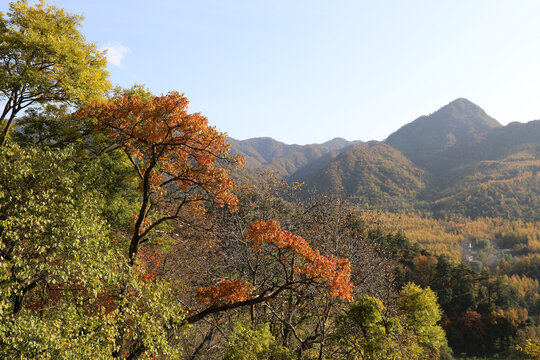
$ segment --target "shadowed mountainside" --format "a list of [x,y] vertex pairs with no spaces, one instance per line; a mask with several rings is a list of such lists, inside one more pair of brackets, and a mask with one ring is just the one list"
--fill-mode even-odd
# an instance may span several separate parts
[[319,192],[347,198],[362,204],[377,204],[386,208],[401,208],[408,202],[413,201],[419,191],[425,187],[425,172],[405,157],[397,150],[381,142],[370,142],[368,147],[360,148],[352,148],[345,150],[328,163],[311,178],[303,179],[306,183],[306,190]]
[[487,114],[483,109],[466,99],[460,98],[455,100],[428,116],[422,116],[391,134],[386,140],[387,144],[401,151],[407,158],[421,166],[425,166],[431,157],[439,152],[449,148],[461,141],[465,141],[475,135],[486,132],[492,129],[501,127],[501,124]]
[[540,221],[540,120],[523,123],[516,122],[503,126],[476,105],[466,99],[459,98],[428,116],[422,116],[391,134],[385,142],[351,142],[338,138],[322,144],[301,145],[288,145],[269,138],[259,138],[242,141],[231,139],[232,152],[245,156],[248,169],[274,169],[288,180],[306,182],[305,190],[318,192],[333,196],[343,197],[358,203],[388,210],[403,208],[413,208],[439,216],[460,214],[472,217],[489,216]]

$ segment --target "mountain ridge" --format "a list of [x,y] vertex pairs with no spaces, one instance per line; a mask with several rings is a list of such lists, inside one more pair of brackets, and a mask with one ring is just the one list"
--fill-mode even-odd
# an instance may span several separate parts
[[491,117],[479,106],[464,98],[458,98],[429,115],[422,116],[403,126],[388,136],[385,142],[400,151],[415,163],[425,167],[431,156],[452,146],[458,142],[466,140],[477,134],[486,132],[494,128],[503,127],[500,123]]
[[[356,142],[337,137],[322,144],[288,145],[269,138],[247,139],[243,146],[255,144],[244,153],[248,156],[247,165],[250,169],[275,170],[287,180],[304,182],[309,190],[338,196],[376,208],[395,210],[402,208],[413,208],[440,216],[456,213],[472,217],[483,216],[493,216],[540,221],[540,119],[524,123],[513,122],[504,126],[490,116],[480,107],[464,98],[458,98],[429,115],[422,116],[399,128],[384,141]],[[233,153],[243,155],[242,142],[233,139]]]

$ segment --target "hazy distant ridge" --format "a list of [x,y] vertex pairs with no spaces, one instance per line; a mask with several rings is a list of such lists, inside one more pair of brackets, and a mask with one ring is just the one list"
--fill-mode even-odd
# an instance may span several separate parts
[[288,145],[269,138],[258,138],[241,141],[231,139],[232,152],[246,157],[248,169],[275,169],[288,180],[305,182],[307,190],[348,198],[353,201],[384,209],[414,208],[431,212],[438,215],[457,213],[473,217],[482,216],[494,216],[532,220],[540,220],[540,120],[526,123],[512,123],[504,127],[478,106],[466,99],[461,98],[453,101],[430,115],[422,116],[392,133],[385,142],[352,142],[338,137],[323,144],[297,145]]
[[488,115],[483,109],[466,99],[460,98],[455,100],[428,116],[422,116],[394,132],[386,139],[386,143],[399,150],[411,160],[420,165],[425,165],[434,154],[449,148],[459,142],[467,140],[476,135],[502,126],[499,122]]
[[268,169],[276,171],[285,177],[293,175],[300,168],[327,155],[337,155],[338,151],[354,145],[361,145],[362,141],[348,141],[342,138],[335,138],[322,144],[318,144],[298,145],[294,144],[290,145],[283,143],[268,137],[262,137],[243,140],[237,140],[229,137],[228,140],[231,145],[231,153],[241,155],[245,158],[247,167],[251,169]]

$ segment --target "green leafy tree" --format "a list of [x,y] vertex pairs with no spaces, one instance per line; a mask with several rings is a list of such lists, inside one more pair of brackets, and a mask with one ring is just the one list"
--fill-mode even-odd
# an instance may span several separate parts
[[87,184],[99,172],[100,162],[81,170],[75,153],[69,149],[52,151],[34,147],[21,147],[9,142],[0,152],[0,358],[110,358],[117,356],[146,357],[157,354],[177,358],[179,349],[174,342],[174,335],[185,317],[185,311],[177,296],[179,287],[158,276],[160,253],[144,247],[133,266],[129,266],[124,250],[128,245],[124,238],[110,231],[104,219],[111,204],[103,200],[98,186],[95,190]]
[[423,289],[413,283],[409,283],[402,289],[399,300],[400,307],[398,313],[385,307],[380,299],[369,296],[360,297],[346,310],[337,317],[337,343],[341,348],[340,353],[345,352],[345,358],[350,358],[368,360],[373,359],[430,359],[439,358],[439,349],[446,348],[446,340],[444,330],[436,324],[441,318],[441,311],[438,305],[436,296],[429,288]]
[[0,113],[0,145],[4,145],[13,123],[18,113],[31,106],[52,103],[65,103],[72,104],[100,98],[110,85],[107,79],[108,74],[105,69],[106,61],[104,54],[98,51],[94,43],[87,43],[79,30],[82,20],[81,16],[68,13],[61,9],[48,5],[43,0],[34,6],[29,6],[27,1],[22,0],[11,4],[6,18],[0,15],[0,100],[4,100],[4,106]]
[[429,353],[438,354],[438,351],[441,347],[446,345],[446,339],[444,330],[437,324],[441,319],[442,311],[437,301],[437,296],[429,287],[424,289],[413,283],[409,283],[401,290],[401,309],[405,315],[404,327],[412,331],[416,337],[418,344],[424,348]]
[[244,325],[240,322],[236,322],[233,327],[230,339],[226,345],[224,360],[254,360],[271,358],[276,359],[294,359],[293,353],[284,347],[279,345],[270,331],[269,324],[267,323],[256,326]]
[[113,351],[108,325],[115,320],[96,305],[98,295],[106,290],[107,284],[114,282],[115,273],[114,266],[117,255],[108,238],[106,225],[99,215],[99,197],[82,186],[68,151],[59,152],[45,151],[8,144],[0,153],[0,358],[20,357],[37,358],[61,357],[70,354],[83,357],[95,353]]
[[338,316],[337,324],[338,332],[337,338],[340,345],[350,354],[357,358],[365,360],[386,359],[392,358],[392,348],[394,340],[392,335],[399,326],[399,322],[397,318],[391,319],[386,319],[384,315],[385,308],[380,299],[369,296],[364,296],[359,298],[342,314]]

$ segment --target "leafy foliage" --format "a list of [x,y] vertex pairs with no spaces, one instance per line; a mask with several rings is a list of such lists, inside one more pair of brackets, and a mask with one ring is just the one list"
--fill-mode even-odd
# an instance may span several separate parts
[[431,350],[438,350],[441,346],[445,345],[446,341],[444,330],[437,324],[441,319],[442,312],[437,302],[437,298],[435,294],[430,288],[422,289],[413,283],[409,283],[401,290],[401,308],[404,312],[406,317],[405,326],[413,332],[418,339],[419,345]]
[[286,359],[294,359],[293,355],[285,347],[278,345],[270,331],[269,324],[262,324],[258,326],[254,326],[244,325],[237,321],[233,327],[230,340],[225,346],[225,353],[224,360],[256,360],[265,358]]
[[355,355],[363,359],[387,359],[392,357],[393,346],[397,344],[392,344],[401,329],[398,318],[386,319],[384,314],[385,308],[379,299],[369,296],[359,297],[343,314],[338,316],[337,322],[338,334],[336,338],[339,344],[347,349],[347,352],[356,357]]
[[[158,97],[139,91],[132,93],[128,91],[108,101],[89,103],[74,115],[76,119],[93,119],[97,127],[110,137],[111,141],[122,148],[139,178],[139,190],[142,196],[139,211],[134,217],[133,233],[128,255],[132,263],[137,253],[139,244],[156,226],[178,217],[183,206],[188,205],[195,211],[205,211],[202,202],[210,201],[219,206],[236,204],[236,198],[231,191],[235,185],[227,170],[215,164],[228,150],[224,134],[209,126],[206,118],[199,113],[191,114],[187,113],[188,99],[176,92]],[[167,215],[160,215],[159,210],[164,210],[168,204],[171,209]]]
[[[0,346],[2,357],[8,358],[19,353],[27,357],[65,356],[69,353],[83,355],[84,351],[111,352],[110,334],[106,324],[110,325],[115,320],[94,305],[97,297],[115,277],[113,267],[117,253],[108,240],[107,228],[99,212],[97,197],[82,186],[69,152],[44,152],[39,149],[23,149],[11,143],[0,152],[0,254],[1,258],[0,277],[2,292],[0,303]],[[84,348],[79,347],[85,343],[92,344]]]
[[6,99],[0,118],[2,129],[0,144],[4,144],[16,115],[22,110],[30,106],[58,102],[79,103],[101,97],[110,85],[107,79],[108,74],[105,69],[106,61],[105,56],[97,50],[95,44],[87,43],[79,31],[82,17],[70,14],[61,9],[47,5],[43,0],[34,6],[29,6],[27,1],[11,2],[8,18],[0,17],[0,99]]
[[282,231],[278,223],[274,221],[265,222],[259,221],[250,225],[246,239],[253,242],[253,249],[257,251],[261,250],[264,243],[272,244],[279,249],[293,252],[299,255],[305,263],[300,262],[299,267],[294,267],[293,272],[297,274],[302,274],[309,275],[316,279],[321,279],[325,281],[328,287],[330,295],[348,300],[352,300],[352,292],[353,286],[350,282],[350,262],[346,259],[342,259],[332,256],[326,257],[310,247],[306,240],[287,231]]
[[438,358],[439,349],[447,344],[444,331],[437,323],[441,320],[441,313],[435,294],[428,288],[424,290],[410,282],[402,289],[400,299],[400,308],[402,312],[393,314],[385,307],[379,299],[369,296],[360,297],[343,313],[338,316],[337,323],[338,332],[335,340],[347,349],[346,353],[364,359],[419,359]]
[[531,358],[531,359],[536,360],[540,359],[540,340],[532,340],[528,339],[525,344],[524,347],[518,346],[517,345],[517,349],[521,351]]

